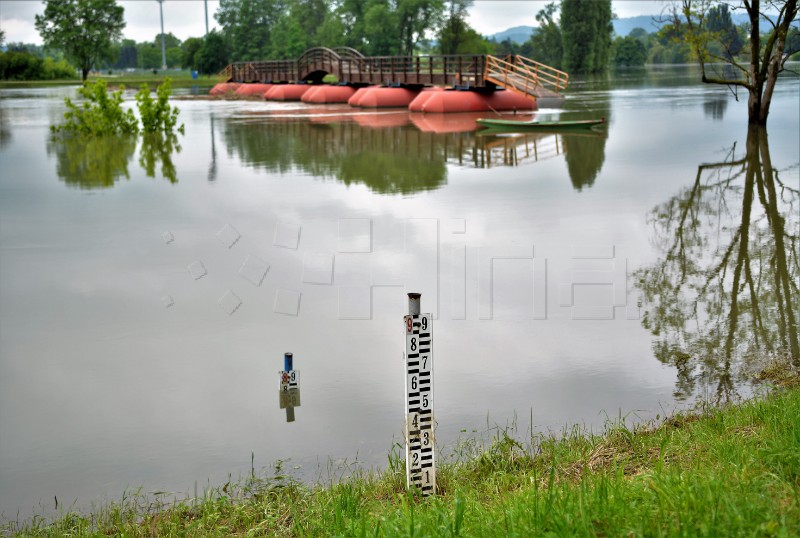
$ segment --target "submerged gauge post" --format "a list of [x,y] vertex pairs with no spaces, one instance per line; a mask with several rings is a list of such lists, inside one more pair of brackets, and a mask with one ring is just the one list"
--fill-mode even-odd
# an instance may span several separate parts
[[298,371],[293,369],[293,353],[287,352],[284,356],[284,370],[279,371],[280,382],[279,399],[279,409],[286,409],[286,418],[287,422],[294,422],[295,418],[294,412],[294,408],[300,406],[300,395],[298,381]]

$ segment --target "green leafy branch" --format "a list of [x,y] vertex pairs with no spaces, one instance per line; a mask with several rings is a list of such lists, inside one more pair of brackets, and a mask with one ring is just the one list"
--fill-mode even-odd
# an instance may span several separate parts
[[[62,132],[77,133],[97,136],[101,135],[136,134],[140,131],[139,122],[131,109],[124,110],[122,106],[124,86],[118,91],[109,92],[105,79],[92,82],[88,81],[77,91],[85,99],[81,105],[75,104],[69,97],[65,98],[66,111],[64,115],[65,122],[50,128],[55,133]],[[176,129],[180,109],[169,105],[169,97],[171,93],[171,80],[167,78],[157,87],[155,100],[146,84],[142,85],[135,97],[141,122],[141,132],[152,133],[156,132],[171,133]],[[176,130],[183,134],[185,125],[181,124]]]

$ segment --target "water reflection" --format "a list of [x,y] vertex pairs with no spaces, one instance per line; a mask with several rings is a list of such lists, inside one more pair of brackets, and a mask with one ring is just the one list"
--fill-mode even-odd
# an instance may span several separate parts
[[144,169],[148,177],[154,178],[156,167],[160,162],[162,176],[173,184],[177,182],[177,178],[175,166],[172,160],[172,153],[180,153],[181,149],[176,134],[158,133],[147,133],[142,136],[142,145],[140,151],[139,162],[140,166]]
[[128,163],[133,156],[136,148],[137,140],[135,136],[85,136],[75,135],[50,139],[47,144],[47,154],[56,156],[56,174],[69,186],[87,190],[110,188],[121,178],[129,179]]
[[726,95],[707,95],[703,104],[705,116],[718,121],[723,119],[728,105],[728,99]]
[[798,258],[798,206],[800,195],[795,185],[787,185],[780,178],[781,171],[772,164],[766,130],[753,128],[748,132],[745,156],[738,156],[735,145],[723,161],[700,165],[693,184],[653,210],[650,219],[655,231],[654,240],[664,255],[657,263],[638,271],[637,280],[648,308],[642,324],[655,335],[654,352],[659,361],[677,368],[678,377],[675,393],[679,398],[695,393],[701,382],[713,387],[716,400],[728,400],[744,368],[777,353],[788,353],[796,364],[800,363],[800,346],[798,342],[798,278],[800,274]]
[[[126,135],[106,136],[66,135],[48,139],[47,148],[48,155],[54,155],[56,159],[56,172],[59,178],[69,186],[87,190],[112,188],[120,178],[130,179],[128,164],[136,152],[138,137]],[[142,136],[139,151],[139,163],[148,177],[156,177],[156,171],[160,163],[160,174],[173,184],[178,181],[176,169],[172,159],[173,153],[180,153],[181,147],[175,134],[149,133]]]
[[10,142],[12,137],[10,129],[8,125],[7,114],[5,107],[0,107],[0,148],[4,147]]
[[223,133],[229,156],[235,155],[248,165],[276,173],[287,173],[298,170],[315,177],[334,178],[348,185],[363,184],[379,194],[407,194],[438,189],[447,183],[447,164],[478,168],[512,166],[539,161],[567,153],[567,162],[573,184],[578,190],[593,183],[603,165],[606,135],[602,133],[567,135],[548,133],[488,134],[476,130],[475,120],[486,113],[434,115],[400,113],[396,114],[340,114],[306,118],[274,118],[269,121],[230,121],[226,123]]
[[586,187],[591,187],[601,170],[605,159],[605,146],[607,137],[602,133],[598,135],[583,134],[572,134],[563,136],[566,163],[571,182],[574,188],[579,191]]

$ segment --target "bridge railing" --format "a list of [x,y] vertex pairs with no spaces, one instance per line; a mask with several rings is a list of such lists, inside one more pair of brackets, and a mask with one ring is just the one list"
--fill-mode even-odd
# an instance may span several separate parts
[[558,94],[567,88],[569,80],[569,75],[562,71],[519,55],[507,56],[505,60],[487,54],[484,78],[507,88],[511,88],[530,95],[535,94],[538,88],[543,88],[548,91]]
[[406,83],[430,83],[434,80],[439,80],[443,83],[481,85],[483,78],[485,60],[483,55],[437,55],[435,56],[386,56],[351,58],[342,63],[342,76],[352,79],[359,77],[377,77],[376,82],[387,81]]

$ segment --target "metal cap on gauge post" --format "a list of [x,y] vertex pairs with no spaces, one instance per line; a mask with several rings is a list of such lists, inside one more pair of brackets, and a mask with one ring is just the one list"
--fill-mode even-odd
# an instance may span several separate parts
[[424,496],[436,493],[433,391],[432,314],[421,313],[421,293],[408,293],[409,307],[409,314],[404,317],[404,325],[406,341],[405,352],[405,370],[406,454],[407,488],[418,488]]
[[411,316],[419,315],[421,311],[421,293],[408,293],[408,314]]

